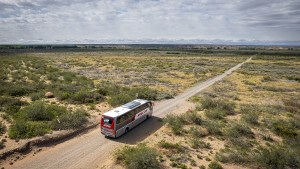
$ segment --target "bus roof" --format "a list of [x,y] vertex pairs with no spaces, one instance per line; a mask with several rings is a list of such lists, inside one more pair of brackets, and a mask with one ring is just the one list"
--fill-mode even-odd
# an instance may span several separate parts
[[137,100],[134,100],[130,102],[118,107],[111,110],[103,114],[105,116],[112,117],[114,118],[126,113],[127,112],[133,109],[138,106],[143,104],[149,102],[148,100],[139,99],[135,99]]

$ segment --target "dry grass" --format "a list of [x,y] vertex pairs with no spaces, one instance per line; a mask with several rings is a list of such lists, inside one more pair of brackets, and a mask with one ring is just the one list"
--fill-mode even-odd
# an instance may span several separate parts
[[[300,132],[299,128],[300,114],[300,85],[297,79],[300,75],[300,58],[294,57],[281,57],[265,56],[267,57],[256,56],[252,62],[246,64],[239,70],[228,77],[209,88],[204,92],[190,99],[196,105],[196,109],[202,120],[200,125],[183,123],[179,118],[185,115],[177,115],[178,120],[173,121],[160,131],[156,132],[156,136],[151,137],[163,138],[165,142],[177,144],[177,148],[181,146],[186,147],[186,151],[179,153],[170,152],[159,146],[157,147],[163,155],[163,165],[177,167],[182,164],[192,168],[198,168],[203,165],[209,167],[210,162],[216,160],[225,168],[300,168],[300,149],[299,140]],[[234,113],[226,114],[225,111],[229,105],[236,105],[230,108]],[[172,126],[176,126],[180,123],[179,127],[180,131],[179,135],[173,130]],[[206,146],[203,142],[211,146]],[[228,106],[223,107],[224,104]]]

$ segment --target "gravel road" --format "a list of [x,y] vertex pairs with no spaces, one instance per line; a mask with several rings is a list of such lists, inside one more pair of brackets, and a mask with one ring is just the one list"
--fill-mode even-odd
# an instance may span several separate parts
[[98,168],[104,164],[109,159],[112,152],[121,145],[126,144],[135,144],[143,140],[160,128],[163,124],[158,119],[162,118],[167,114],[185,102],[185,100],[212,85],[216,82],[219,81],[240,67],[246,62],[250,61],[251,57],[244,62],[237,65],[226,71],[222,74],[198,84],[172,99],[163,101],[155,105],[154,110],[153,117],[138,126],[125,135],[117,139],[109,139],[101,135],[99,127],[96,129],[55,146],[47,147],[43,148],[43,150],[36,154],[30,153],[26,155],[27,157],[17,161],[12,165],[4,164],[4,168],[41,169],[56,169],[60,168],[67,169],[88,168],[86,169]]

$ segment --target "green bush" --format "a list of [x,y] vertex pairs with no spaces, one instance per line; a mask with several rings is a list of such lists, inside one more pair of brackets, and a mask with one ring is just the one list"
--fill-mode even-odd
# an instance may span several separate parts
[[237,137],[239,138],[234,137],[230,137],[228,140],[230,144],[230,146],[231,146],[244,151],[251,151],[250,147],[251,149],[253,146],[253,142],[247,138],[243,137]]
[[37,136],[41,136],[49,132],[50,131],[50,127],[49,123],[41,122],[25,122],[21,120],[17,121],[15,121],[12,125],[9,130],[9,137],[13,139],[20,139],[29,138]]
[[0,97],[0,111],[3,111],[11,115],[13,115],[19,111],[22,105],[23,106],[27,104],[29,103],[25,102],[24,102],[14,98],[6,97]]
[[44,97],[44,92],[36,92],[38,93],[34,93],[30,95],[32,101],[35,101],[40,99]]
[[53,129],[58,130],[71,129],[75,129],[83,127],[87,122],[88,120],[88,115],[86,111],[82,110],[78,110],[72,113],[65,113],[60,116],[56,119],[54,119],[52,125],[53,125]]
[[19,111],[16,115],[16,118],[19,119],[33,121],[50,121],[52,120],[59,115],[67,113],[67,111],[65,107],[63,107],[55,105],[49,105],[41,101],[37,101]]
[[32,87],[27,86],[15,85],[11,85],[7,90],[7,91],[10,96],[23,96],[31,93],[34,92],[34,89],[30,88]]
[[242,116],[242,120],[246,122],[247,123],[255,125],[258,124],[259,115],[256,113],[249,112],[251,113],[243,114]]
[[70,98],[72,94],[68,92],[54,92],[56,93],[55,96],[58,96],[56,97],[60,100],[66,100]]
[[117,94],[112,96],[108,99],[108,103],[113,106],[116,106],[124,104],[131,101],[135,99],[135,97],[124,93],[119,93],[121,94]]
[[269,148],[262,148],[258,154],[256,155],[255,160],[263,167],[272,169],[274,168],[278,169],[293,168],[300,168],[300,152],[299,148],[297,149],[294,148],[281,146],[277,145],[278,146],[273,146]]
[[164,122],[168,124],[166,125],[171,128],[172,132],[177,135],[183,134],[182,133],[184,123],[183,125],[183,123],[182,116],[178,115],[169,114],[164,118]]
[[214,161],[213,161],[211,162],[210,162],[209,166],[208,164],[209,169],[223,169],[223,168],[218,162]]
[[222,129],[224,125],[221,122],[208,120],[206,121],[204,121],[203,126],[204,127],[207,129],[210,134],[218,135],[222,135],[223,133],[222,134]]
[[216,159],[221,162],[224,163],[230,163],[243,164],[249,162],[250,159],[249,158],[247,154],[243,152],[236,150],[229,149],[225,148],[226,149],[221,149],[216,155]]
[[5,146],[4,141],[2,139],[0,142],[0,149],[3,149]]
[[161,167],[157,159],[158,155],[155,149],[148,147],[144,144],[139,144],[135,147],[132,147],[126,146],[118,150],[115,154],[116,159],[118,163],[124,164],[127,169],[154,169],[161,168]]
[[137,87],[132,89],[131,89],[130,93],[135,94],[133,95],[137,94],[138,96],[138,98],[149,100],[157,100],[158,91],[151,89],[147,87]]
[[195,127],[191,127],[189,131],[190,134],[194,137],[204,137],[208,135],[209,134],[207,130],[207,129]]
[[192,148],[196,149],[201,148],[203,149],[204,148],[210,149],[211,147],[212,146],[208,143],[205,143],[205,142],[196,137],[192,137],[189,141],[190,144]]
[[203,97],[201,100],[201,107],[204,109],[208,109],[217,107],[217,103],[211,98],[206,96],[207,97]]
[[280,120],[273,122],[272,127],[272,131],[273,131],[278,135],[285,137],[294,137],[298,135],[298,131],[297,128],[296,128],[289,122],[283,120]]
[[224,118],[226,114],[224,111],[224,110],[218,108],[215,108],[211,109],[205,110],[205,112],[204,112],[207,117],[211,119],[219,119],[219,120]]
[[187,124],[192,124],[201,125],[202,123],[202,119],[199,113],[197,113],[197,111],[190,110],[183,114],[181,116],[182,121]]
[[291,98],[289,99],[285,99],[283,100],[285,107],[286,110],[292,113],[295,113],[300,112],[300,103],[299,99],[295,98]]
[[181,153],[186,151],[186,148],[178,143],[171,143],[164,140],[162,140],[158,143],[159,147],[160,147],[162,148],[171,150],[176,153]]
[[233,138],[245,137],[250,138],[254,138],[254,134],[249,127],[244,124],[235,123],[225,130],[226,137],[227,136]]
[[220,99],[213,99],[209,97],[205,97],[201,99],[201,107],[204,109],[218,109],[223,111],[227,114],[225,115],[231,115],[235,114],[235,112],[234,110],[236,106],[234,102],[227,101]]
[[[85,90],[82,90],[73,94],[68,95],[69,98],[72,103],[77,103],[81,104],[86,103],[93,103],[102,99],[102,96],[96,92],[89,92]],[[63,96],[66,97],[66,96],[67,95]]]
[[0,135],[1,135],[6,131],[6,127],[2,122],[1,120],[0,125]]

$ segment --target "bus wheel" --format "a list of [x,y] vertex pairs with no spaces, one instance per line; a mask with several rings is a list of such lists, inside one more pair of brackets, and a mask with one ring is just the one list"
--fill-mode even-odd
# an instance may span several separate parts
[[149,115],[148,116],[147,114],[146,119],[149,119]]
[[125,133],[128,133],[129,132],[129,128],[128,127],[125,129]]

